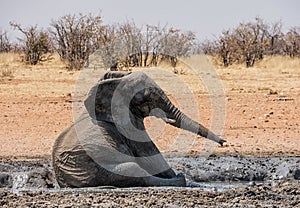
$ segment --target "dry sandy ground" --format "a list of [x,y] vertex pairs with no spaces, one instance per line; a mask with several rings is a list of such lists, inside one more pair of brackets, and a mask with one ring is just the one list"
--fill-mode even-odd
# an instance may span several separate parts
[[[202,138],[195,138],[192,148],[185,149],[185,154],[204,155],[203,148],[211,148],[209,154],[228,155],[263,156],[300,156],[300,127],[299,129],[300,119],[300,62],[288,60],[293,64],[277,65],[271,69],[261,64],[261,68],[238,68],[216,69],[223,84],[226,108],[220,112],[226,114],[224,125],[220,127],[223,131],[221,136],[228,141],[224,147],[216,146],[208,147]],[[55,139],[62,130],[72,123],[73,118],[72,107],[72,96],[76,81],[80,76],[79,72],[72,72],[65,70],[64,65],[58,61],[37,66],[25,66],[16,61],[12,64],[2,61],[0,69],[13,71],[13,77],[1,77],[0,82],[0,109],[1,113],[0,128],[0,145],[1,149],[0,157],[49,157]],[[203,83],[199,83],[199,79],[187,70],[177,76],[189,84],[198,102],[198,107],[195,111],[201,115],[196,119],[206,126],[211,127],[212,107],[210,97]],[[176,147],[169,148],[173,142],[173,138],[178,137],[178,130],[166,125],[160,134],[153,137],[156,142],[163,152],[176,151]],[[180,89],[177,83],[170,83],[167,76],[163,82],[176,89]],[[182,110],[189,115],[194,112],[186,106]],[[190,102],[190,101],[172,99],[175,103]],[[179,137],[180,142],[184,142],[185,138]]]
[[[222,136],[228,141],[223,147],[209,143],[198,137],[188,142],[190,135],[166,125],[157,135],[155,130],[157,126],[161,126],[160,121],[148,119],[147,124],[157,145],[166,155],[187,156],[204,156],[208,155],[229,156],[269,157],[280,156],[300,156],[300,104],[300,61],[276,58],[259,63],[258,67],[247,69],[239,66],[228,68],[216,68],[216,72],[221,79],[226,97],[222,98],[227,106],[219,111],[226,114],[224,125],[218,126]],[[56,138],[62,130],[72,123],[73,119],[72,106],[74,99],[74,88],[81,73],[66,70],[64,64],[56,60],[51,63],[35,66],[28,66],[21,64],[15,56],[9,55],[5,58],[2,54],[0,58],[0,118],[0,157],[1,161],[29,160],[45,158],[50,159],[52,146]],[[258,186],[229,190],[222,193],[189,188],[175,189],[146,189],[118,191],[73,193],[46,193],[42,192],[30,193],[20,196],[7,191],[0,191],[0,205],[4,207],[58,207],[89,207],[93,206],[112,207],[212,207],[226,207],[230,206],[243,207],[294,207],[299,206],[299,181],[284,181],[273,185],[267,184]],[[212,119],[212,105],[208,91],[198,78],[186,68],[180,65],[178,77],[188,84],[198,102],[196,111],[201,115],[197,120],[208,127],[213,126]],[[173,101],[179,106],[190,101],[181,98],[177,99],[175,95],[168,93]],[[170,83],[167,77],[161,76],[162,81],[181,92],[181,87],[176,83]],[[187,107],[182,107],[182,111],[193,117],[194,111]]]

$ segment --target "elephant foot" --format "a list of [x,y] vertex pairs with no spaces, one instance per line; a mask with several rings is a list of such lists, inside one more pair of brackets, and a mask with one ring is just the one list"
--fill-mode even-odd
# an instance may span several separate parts
[[179,173],[175,178],[177,179],[178,186],[183,187],[187,186],[186,185],[186,181],[185,177],[183,173]]
[[168,186],[185,187],[186,185],[186,181],[184,175],[181,173],[172,178],[161,178],[153,176],[151,176],[143,179],[145,180],[146,186]]

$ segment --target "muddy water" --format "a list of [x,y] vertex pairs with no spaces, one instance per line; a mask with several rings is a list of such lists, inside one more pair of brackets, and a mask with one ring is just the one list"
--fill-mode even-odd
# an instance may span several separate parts
[[168,161],[177,172],[184,172],[188,183],[188,187],[160,187],[128,188],[124,189],[109,187],[100,187],[77,189],[59,189],[55,181],[50,160],[14,161],[0,161],[0,207],[104,207],[300,207],[300,157],[273,158],[254,158],[232,157],[210,157],[208,158],[167,158]]
[[176,170],[184,172],[188,179],[192,181],[199,182],[224,181],[226,182],[261,181],[279,180],[288,179],[300,179],[300,157],[287,157],[265,158],[236,157],[210,157],[206,158],[203,157],[199,158],[170,158],[169,162]]
[[[178,172],[183,172],[187,178],[187,187],[211,191],[222,191],[235,188],[253,186],[265,183],[274,184],[280,181],[289,179],[294,180],[300,180],[300,157],[260,158],[234,157],[210,157],[206,158],[203,157],[199,158],[167,158],[170,165]],[[51,192],[88,192],[109,191],[114,187],[103,187],[83,189],[59,189],[55,180],[50,160],[33,160],[31,161],[17,161],[13,162],[5,161],[0,162],[0,188],[7,190],[13,193],[34,192],[38,191]],[[114,191],[119,190],[123,189],[114,189]],[[130,189],[133,191],[138,189]],[[160,189],[167,189],[165,188],[157,188]]]

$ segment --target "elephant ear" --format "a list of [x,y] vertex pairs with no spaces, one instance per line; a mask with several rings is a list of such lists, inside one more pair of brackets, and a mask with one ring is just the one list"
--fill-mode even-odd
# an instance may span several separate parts
[[113,95],[115,91],[115,90],[122,80],[123,79],[130,74],[132,73],[130,72],[108,72],[104,74],[104,75],[97,83],[96,85],[92,87],[85,101],[83,102],[91,118],[101,121],[113,122],[113,120],[111,110],[111,103]]

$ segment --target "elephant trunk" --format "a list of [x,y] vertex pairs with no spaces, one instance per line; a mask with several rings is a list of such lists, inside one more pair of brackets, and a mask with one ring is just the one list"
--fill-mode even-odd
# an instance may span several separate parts
[[188,117],[172,104],[170,100],[167,97],[163,99],[166,101],[164,103],[166,104],[163,110],[166,112],[167,119],[162,119],[164,120],[168,123],[178,128],[180,128],[194,133],[223,145],[224,142],[227,142],[216,135],[208,129],[202,125]]

